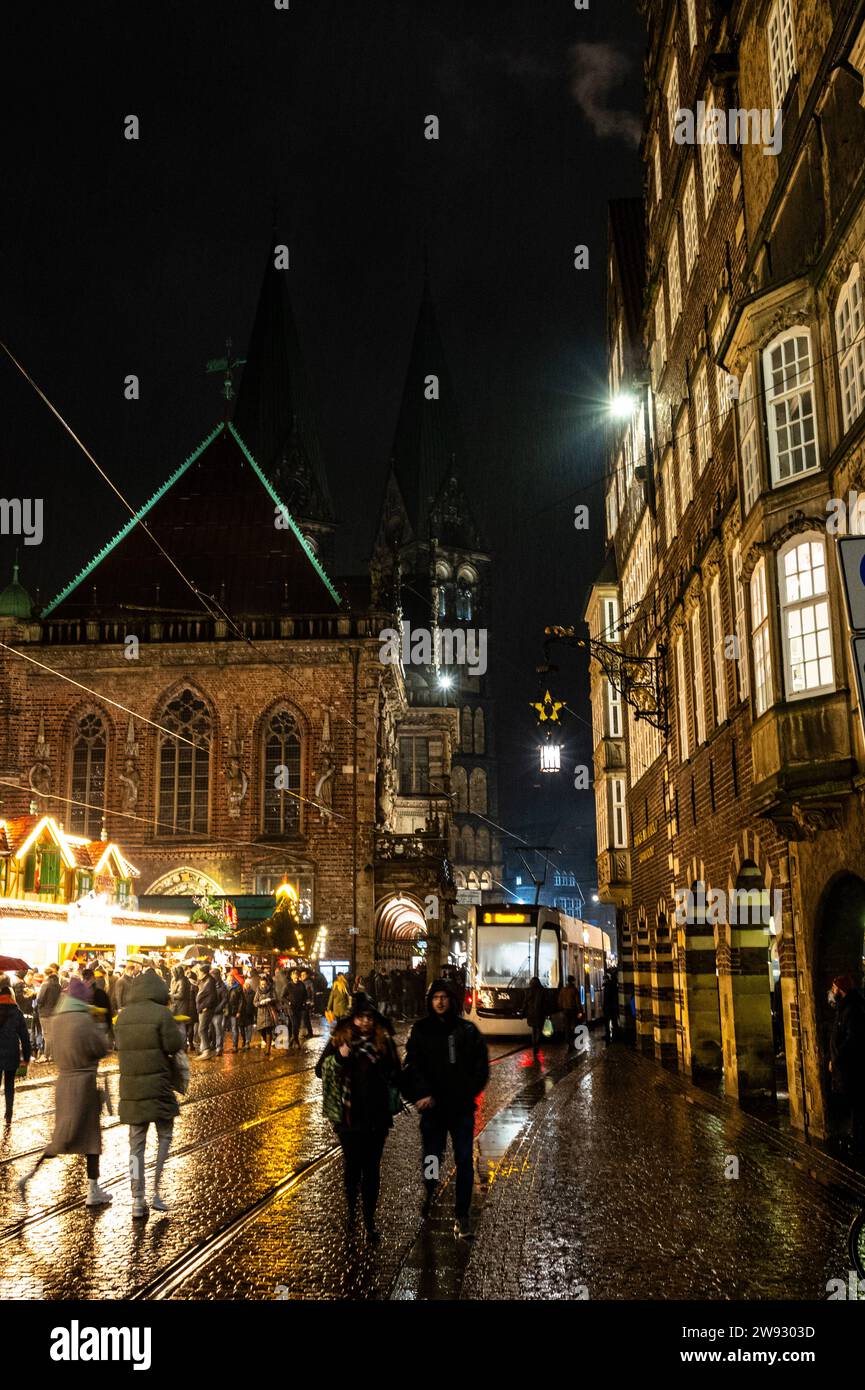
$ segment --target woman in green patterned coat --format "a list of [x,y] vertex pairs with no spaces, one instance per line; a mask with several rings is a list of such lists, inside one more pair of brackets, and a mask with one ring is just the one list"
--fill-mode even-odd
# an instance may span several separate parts
[[161,1177],[171,1144],[174,1118],[180,1113],[174,1089],[171,1058],[185,1047],[185,1037],[167,1006],[169,995],[168,985],[156,971],[147,970],[132,982],[125,1005],[118,1016],[115,1029],[120,1071],[120,1122],[130,1125],[130,1173],[134,1219],[146,1216],[144,1169],[147,1133],[150,1123],[156,1124],[157,1152],[151,1205],[155,1211],[167,1211],[168,1207],[160,1192]]
[[353,1232],[360,1192],[367,1237],[372,1245],[381,1238],[374,1224],[380,1185],[380,1168],[384,1146],[394,1113],[401,1107],[398,1090],[399,1064],[398,1054],[386,1022],[365,994],[356,994],[351,998],[349,1013],[338,1022],[316,1065],[316,1073],[324,1082],[326,1114],[333,1124],[342,1147],[349,1234]]

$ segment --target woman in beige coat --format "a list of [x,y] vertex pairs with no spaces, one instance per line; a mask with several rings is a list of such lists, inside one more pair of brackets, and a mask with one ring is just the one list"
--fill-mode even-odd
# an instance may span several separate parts
[[55,1097],[55,1120],[52,1138],[32,1170],[20,1180],[19,1191],[23,1198],[30,1180],[45,1159],[60,1154],[82,1154],[86,1156],[88,1187],[86,1206],[98,1206],[111,1202],[111,1195],[99,1187],[99,1156],[101,1152],[100,1099],[97,1087],[97,1068],[99,1059],[108,1053],[107,1039],[91,1010],[92,986],[73,975],[53,1021],[54,1057],[58,1070]]

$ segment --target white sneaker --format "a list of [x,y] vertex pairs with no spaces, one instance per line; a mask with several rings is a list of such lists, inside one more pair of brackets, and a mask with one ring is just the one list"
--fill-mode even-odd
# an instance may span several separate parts
[[138,1219],[146,1217],[148,1213],[148,1206],[143,1198],[133,1199],[132,1214],[133,1219]]
[[150,1204],[153,1210],[159,1212],[166,1212],[170,1210],[170,1206],[157,1191],[154,1191]]
[[211,1057],[215,1054],[210,1050],[206,1050],[199,1053],[198,1055],[200,1059],[206,1059]]
[[88,1206],[96,1206],[108,1204],[113,1200],[112,1195],[100,1187],[96,1181],[92,1181],[88,1193],[85,1203]]

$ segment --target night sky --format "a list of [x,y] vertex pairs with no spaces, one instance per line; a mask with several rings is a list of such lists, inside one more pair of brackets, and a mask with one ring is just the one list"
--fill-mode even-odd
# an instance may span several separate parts
[[[584,855],[586,881],[595,878],[592,794],[573,791],[573,762],[591,762],[588,724],[571,720],[565,774],[540,788],[531,710],[544,623],[577,622],[603,547],[604,290],[607,201],[642,189],[636,139],[642,102],[641,23],[630,0],[592,0],[586,12],[566,0],[377,0],[295,0],[282,12],[269,0],[141,6],[92,1],[3,18],[4,199],[0,334],[134,505],[146,499],[221,417],[220,382],[203,371],[230,335],[242,354],[254,313],[277,200],[279,239],[290,246],[289,290],[317,403],[322,447],[341,528],[338,573],[359,572],[371,547],[428,252],[432,288],[466,436],[465,482],[497,562],[496,608],[489,645],[497,698],[504,826]],[[0,361],[2,496],[44,497],[45,537],[40,547],[21,547],[22,582],[45,603],[128,515],[13,366]],[[585,662],[563,653],[556,694],[589,720]],[[592,509],[589,534],[573,530],[573,509],[582,500]],[[17,541],[0,536],[0,571],[6,583]],[[424,118],[434,112],[441,122],[439,142],[423,139]],[[590,247],[591,269],[574,271],[573,247]],[[124,377],[140,376],[141,400],[124,400]],[[124,118],[139,116],[140,140],[124,139]]]

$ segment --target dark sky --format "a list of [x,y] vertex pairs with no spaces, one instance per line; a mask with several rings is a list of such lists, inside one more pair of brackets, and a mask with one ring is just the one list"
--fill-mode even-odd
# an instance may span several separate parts
[[[144,500],[194,447],[220,416],[219,386],[203,369],[229,334],[242,352],[251,324],[277,197],[282,238],[291,246],[290,293],[313,386],[331,489],[343,524],[339,569],[359,570],[371,542],[422,284],[424,244],[428,247],[432,287],[467,439],[466,480],[497,561],[496,610],[490,645],[497,685],[505,826],[583,853],[587,880],[594,876],[594,821],[590,794],[573,792],[572,763],[591,761],[588,728],[571,721],[566,774],[539,789],[531,711],[544,623],[579,621],[587,584],[601,556],[604,363],[603,318],[607,200],[641,191],[634,131],[642,102],[641,27],[633,0],[592,0],[586,12],[563,0],[376,0],[295,0],[282,12],[268,0],[134,5],[92,0],[80,6],[33,7],[27,18],[3,16],[4,204],[0,334],[134,504]],[[43,496],[46,534],[42,546],[22,548],[22,580],[46,602],[124,520],[127,514],[30,388],[4,359],[0,364],[2,496]],[[563,654],[557,692],[588,720],[586,674],[577,654]],[[576,502],[591,506],[589,534],[572,529]],[[15,541],[0,536],[1,575],[10,573]],[[590,246],[591,270],[573,270],[573,247]],[[141,400],[123,399],[127,374],[140,376]],[[439,142],[423,139],[424,116],[440,119]],[[124,140],[124,117],[139,116],[140,140]]]

